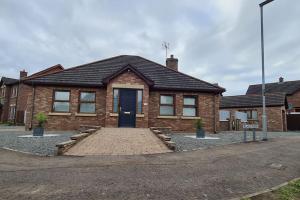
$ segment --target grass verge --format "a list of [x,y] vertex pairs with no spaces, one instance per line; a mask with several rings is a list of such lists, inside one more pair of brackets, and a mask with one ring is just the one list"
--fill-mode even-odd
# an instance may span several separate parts
[[279,188],[275,190],[261,194],[252,197],[240,199],[243,200],[300,200],[300,179],[297,180],[293,181],[292,181],[286,185]]

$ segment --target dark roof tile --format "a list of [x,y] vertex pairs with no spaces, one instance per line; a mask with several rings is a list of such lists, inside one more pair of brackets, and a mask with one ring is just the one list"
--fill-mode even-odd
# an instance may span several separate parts
[[[300,90],[300,80],[296,80],[298,81],[289,81],[272,83],[268,83],[265,85],[266,91],[266,93],[286,93],[287,95],[291,95]],[[258,85],[250,85],[246,93],[247,95],[252,94],[261,94],[262,89],[262,85],[260,84],[256,84]]]
[[[221,98],[220,107],[221,108],[234,108],[253,107],[262,107],[262,96],[260,95],[242,95],[238,96],[225,96]],[[286,99],[285,94],[281,93],[278,93],[274,94],[266,94],[266,105],[267,107],[276,106],[282,106],[286,105]]]
[[5,77],[2,77],[1,79],[1,83],[5,85],[12,85],[17,83],[20,81],[17,79]]
[[225,91],[225,89],[220,87],[173,70],[154,62],[138,56],[123,55],[111,58],[90,63],[67,69],[60,72],[33,79],[29,82],[36,84],[52,84],[57,85],[62,84],[66,85],[89,86],[103,86],[103,80],[108,77],[117,72],[127,65],[130,65],[136,69],[144,76],[148,79],[154,82],[153,89],[178,90],[190,90],[212,92],[220,93]]

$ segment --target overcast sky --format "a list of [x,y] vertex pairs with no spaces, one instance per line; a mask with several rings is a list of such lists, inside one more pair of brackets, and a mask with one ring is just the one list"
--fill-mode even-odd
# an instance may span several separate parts
[[[253,0],[216,0],[212,1],[202,0],[169,1],[165,0],[127,0],[84,0],[50,0],[0,0],[0,76],[5,76],[17,78],[20,70],[25,69],[30,74],[59,63],[66,68],[122,54],[136,54],[162,64],[165,64],[165,53],[162,47],[162,41],[170,42],[170,53],[179,59],[179,70],[188,74],[212,83],[217,82],[228,90],[224,95],[236,95],[245,93],[248,85],[261,82],[260,33],[260,18],[258,4],[263,1]],[[276,0],[265,7],[265,42],[266,64],[266,78],[268,82],[276,82],[281,75],[287,80],[300,80],[300,0]]]

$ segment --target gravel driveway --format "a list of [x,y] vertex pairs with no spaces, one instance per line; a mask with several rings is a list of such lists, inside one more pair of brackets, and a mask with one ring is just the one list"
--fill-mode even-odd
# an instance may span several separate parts
[[[189,151],[199,149],[208,148],[210,147],[226,145],[234,143],[238,143],[243,142],[243,132],[221,132],[223,133],[213,134],[206,134],[206,136],[211,137],[220,138],[218,139],[213,139],[203,140],[191,138],[185,136],[191,136],[196,134],[194,133],[174,133],[170,135],[171,137],[171,141],[174,141],[176,144],[176,151]],[[300,132],[269,132],[268,135],[269,138],[287,137],[300,136]],[[248,141],[252,141],[252,132],[247,132],[247,139]],[[261,140],[263,135],[262,136],[262,132],[256,132],[257,140]]]
[[57,150],[58,149],[54,146],[58,143],[63,142],[69,140],[71,135],[76,134],[76,131],[48,131],[44,134],[53,134],[56,136],[46,137],[18,137],[21,136],[28,135],[32,135],[32,131],[26,131],[21,127],[8,127],[0,126],[0,148],[6,148],[29,153],[43,155],[55,155]]

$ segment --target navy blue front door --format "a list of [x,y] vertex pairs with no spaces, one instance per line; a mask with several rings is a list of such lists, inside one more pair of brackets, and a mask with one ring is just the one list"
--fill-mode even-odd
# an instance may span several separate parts
[[120,106],[119,117],[119,127],[135,127],[136,121],[136,90],[130,89],[120,89],[120,97],[119,102]]

